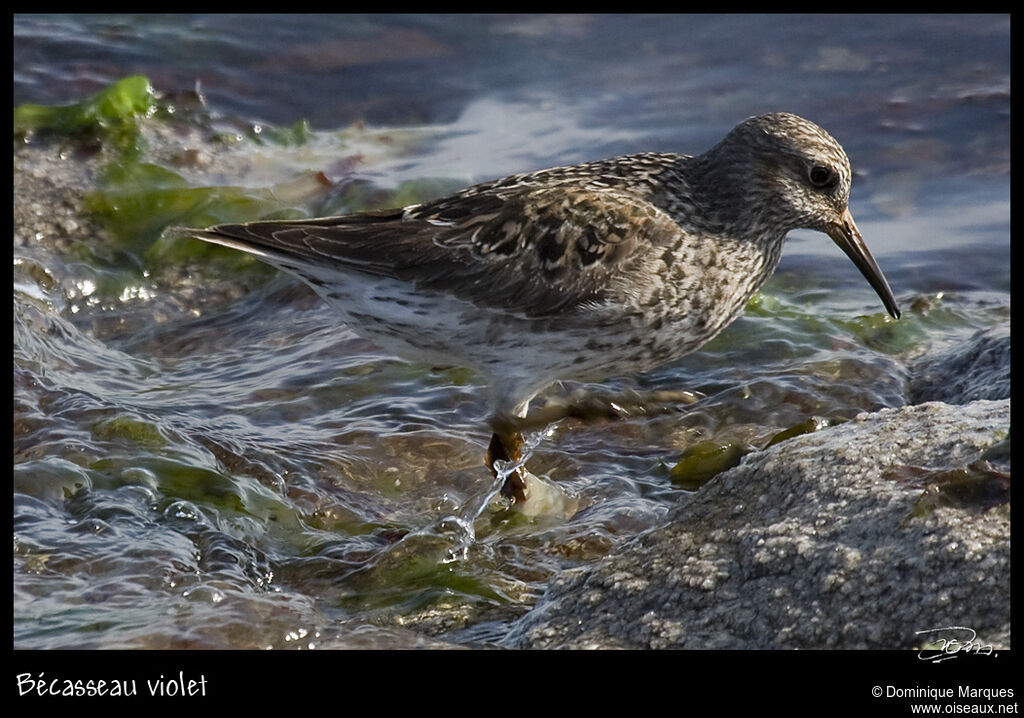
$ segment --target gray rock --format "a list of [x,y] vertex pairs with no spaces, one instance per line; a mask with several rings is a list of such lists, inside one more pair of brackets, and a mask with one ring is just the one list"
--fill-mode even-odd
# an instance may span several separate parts
[[669,524],[646,533],[598,564],[560,576],[533,610],[513,624],[503,643],[509,647],[757,649],[782,648],[911,648],[925,643],[915,632],[948,626],[975,628],[979,640],[1005,648],[1009,641],[1010,601],[1009,503],[987,509],[944,507],[915,512],[924,489],[907,467],[963,467],[1006,436],[1009,426],[1009,401],[975,401],[964,406],[931,403],[860,415],[845,424],[790,440],[745,458],[741,465],[720,475],[672,513]]
[[84,196],[95,186],[102,162],[97,158],[82,158],[73,156],[52,144],[34,145],[16,144],[14,156],[15,163],[13,175],[13,240],[15,249],[39,245],[62,254],[69,253],[82,236],[95,236],[101,230],[84,209]]
[[911,377],[908,389],[910,403],[922,403],[928,401],[942,401],[954,404],[961,404],[980,399],[996,400],[1010,398],[1010,356],[1011,350],[1010,327],[1007,323],[976,332],[967,342],[934,356],[925,356],[912,363],[909,368]]

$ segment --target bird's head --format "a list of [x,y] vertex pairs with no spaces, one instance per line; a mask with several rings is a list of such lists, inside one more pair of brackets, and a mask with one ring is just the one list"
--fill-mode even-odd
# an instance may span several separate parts
[[863,240],[848,208],[852,177],[849,161],[844,150],[832,136],[813,123],[790,113],[774,113],[753,117],[739,124],[717,145],[704,156],[717,165],[716,184],[730,183],[744,200],[733,205],[750,208],[751,218],[748,225],[788,229],[807,228],[828,234],[854,263],[878,294],[890,315],[898,319],[900,313],[890,287]]

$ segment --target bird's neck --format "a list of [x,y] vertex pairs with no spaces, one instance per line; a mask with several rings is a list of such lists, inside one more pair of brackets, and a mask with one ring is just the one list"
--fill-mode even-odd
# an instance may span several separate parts
[[764,247],[781,245],[789,228],[780,229],[779,219],[771,209],[771,202],[760,186],[750,182],[759,175],[742,158],[730,157],[728,161],[723,161],[714,148],[703,155],[689,158],[685,173],[681,173],[687,185],[685,194],[697,211],[690,214],[690,221],[699,216],[703,231],[737,240],[756,243]]

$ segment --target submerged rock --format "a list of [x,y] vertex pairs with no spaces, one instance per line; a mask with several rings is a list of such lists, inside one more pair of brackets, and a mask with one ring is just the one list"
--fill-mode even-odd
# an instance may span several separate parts
[[930,403],[860,415],[845,424],[795,438],[746,457],[741,465],[719,475],[673,512],[666,526],[652,530],[597,564],[559,576],[532,611],[513,624],[503,643],[509,647],[756,649],[785,648],[914,648],[933,640],[923,632],[952,625],[974,628],[980,642],[1006,648],[1010,629],[1010,555],[1008,502],[988,509],[937,504],[921,512],[920,499],[930,488],[908,477],[922,476],[914,467],[963,467],[976,461],[987,448],[1003,440],[1009,429],[1009,401],[976,401],[964,406]]
[[966,342],[936,355],[926,355],[910,365],[911,378],[908,389],[910,403],[941,401],[956,404],[961,404],[980,399],[996,400],[1010,398],[1010,357],[1011,349],[1010,326],[1006,323],[977,332]]

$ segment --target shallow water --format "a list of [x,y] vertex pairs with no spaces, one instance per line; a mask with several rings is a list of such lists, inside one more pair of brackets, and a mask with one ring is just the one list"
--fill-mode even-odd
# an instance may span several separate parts
[[353,17],[145,16],[16,16],[14,24],[14,103],[67,103],[130,74],[145,74],[162,93],[182,93],[199,84],[218,126],[286,125],[308,118],[314,133],[301,147],[244,142],[200,169],[173,168],[193,186],[229,185],[257,193],[272,186],[280,199],[309,170],[367,192],[290,203],[307,211],[403,197],[403,187],[434,194],[508,173],[644,150],[702,152],[743,117],[785,109],[819,122],[842,142],[855,168],[852,212],[905,311],[900,322],[889,321],[870,287],[826,236],[795,231],[776,275],[742,318],[699,353],[647,374],[582,387],[568,381],[554,393],[695,389],[708,397],[689,409],[648,410],[614,422],[563,421],[536,438],[528,467],[580,501],[576,514],[529,519],[488,500],[497,486],[481,462],[488,438],[484,386],[464,369],[403,364],[333,322],[330,309],[297,281],[222,252],[169,262],[146,241],[71,232],[72,249],[42,236],[14,247],[14,638],[18,648],[252,648],[489,645],[530,606],[556,572],[596,560],[662,520],[670,506],[688,495],[670,472],[685,450],[703,442],[761,448],[778,432],[817,415],[835,420],[906,402],[907,360],[1009,319],[1009,19],[1005,17],[601,16],[552,17],[426,16]]

